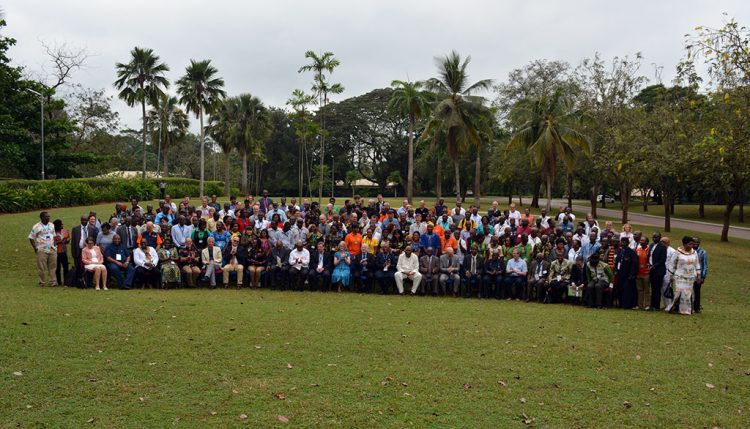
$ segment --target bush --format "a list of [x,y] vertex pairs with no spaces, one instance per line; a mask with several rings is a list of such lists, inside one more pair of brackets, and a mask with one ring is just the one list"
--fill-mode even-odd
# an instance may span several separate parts
[[[26,180],[9,180],[0,182],[0,213],[27,211],[45,208],[93,204],[103,202],[129,201],[133,196],[143,200],[151,200],[160,196],[158,183],[163,181],[167,184],[166,189],[167,193],[178,199],[186,195],[193,196],[199,196],[199,181],[194,179],[176,178],[150,179],[96,178],[85,179],[63,179],[42,181]],[[223,182],[207,181],[205,185],[205,191],[207,195],[215,194],[223,197]]]

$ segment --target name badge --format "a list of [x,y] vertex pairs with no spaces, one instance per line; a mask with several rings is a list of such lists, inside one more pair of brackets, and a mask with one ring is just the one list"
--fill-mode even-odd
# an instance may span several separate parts
[[119,254],[114,255],[116,256],[116,260],[119,261],[123,260],[122,259],[121,255]]
[[557,281],[560,282],[561,280],[561,275],[557,275]]

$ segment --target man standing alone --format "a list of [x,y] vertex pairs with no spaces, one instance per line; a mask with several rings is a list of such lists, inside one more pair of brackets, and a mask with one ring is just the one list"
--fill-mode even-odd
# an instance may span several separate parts
[[[50,218],[48,212],[44,211],[39,214],[40,221],[33,226],[28,237],[33,249],[36,254],[38,274],[39,276],[39,285],[44,287],[48,280],[50,288],[57,286],[56,277],[57,251],[54,240],[55,232],[53,224],[49,222]],[[44,278],[46,273],[47,279]]]

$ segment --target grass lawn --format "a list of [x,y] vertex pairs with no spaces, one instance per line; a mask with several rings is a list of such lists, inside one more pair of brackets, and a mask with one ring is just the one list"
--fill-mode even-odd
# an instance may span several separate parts
[[[458,299],[237,290],[108,291],[38,288],[27,235],[38,214],[0,215],[4,228],[0,250],[0,396],[0,427],[222,427],[377,428],[634,427],[749,427],[750,406],[750,296],[746,273],[750,244],[743,240],[720,244],[716,236],[703,236],[704,247],[709,251],[711,275],[704,288],[704,313],[691,317],[620,310],[593,310],[569,306]],[[61,217],[69,228],[75,224],[83,208],[52,209],[52,218]],[[97,206],[99,213],[110,213],[112,204]]]

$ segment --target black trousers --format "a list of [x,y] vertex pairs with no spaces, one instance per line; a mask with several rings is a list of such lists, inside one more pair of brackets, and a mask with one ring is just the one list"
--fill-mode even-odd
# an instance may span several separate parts
[[309,284],[311,290],[317,290],[318,288],[323,291],[329,290],[330,286],[330,282],[331,274],[329,270],[324,270],[320,273],[315,269],[311,269],[308,274],[309,278]]
[[380,284],[381,292],[383,294],[387,294],[391,289],[395,287],[394,271],[385,271],[379,270],[375,272],[375,277],[376,281]]
[[67,278],[69,269],[68,262],[67,253],[58,253],[57,258],[56,268],[56,272],[57,284],[60,286],[64,286],[64,280]]
[[148,284],[153,287],[158,287],[160,284],[161,276],[161,272],[158,268],[154,268],[150,270],[148,270],[143,267],[137,267],[135,271],[135,276],[134,285],[140,284],[143,285]]
[[290,268],[289,270],[290,274],[290,278],[293,290],[298,291],[302,291],[304,288],[304,283],[307,278],[308,274],[308,268],[300,268],[302,269]]
[[364,270],[360,269],[353,270],[351,279],[353,286],[358,287],[360,292],[364,292],[368,293],[371,291],[371,287],[373,276],[372,271],[368,270]]
[[[694,282],[694,288],[692,297],[693,301],[693,312],[700,312],[701,308],[701,290],[702,284],[698,282]],[[59,267],[58,269],[58,276],[59,274]]]
[[266,276],[266,286],[268,287],[270,282],[270,287],[274,289],[279,289],[284,290],[288,289],[289,285],[289,271],[287,267],[279,267],[274,265],[267,268],[265,272]]
[[650,308],[652,309],[659,310],[661,305],[661,290],[663,283],[664,279],[664,275],[658,275],[650,274],[651,295],[651,299]]

